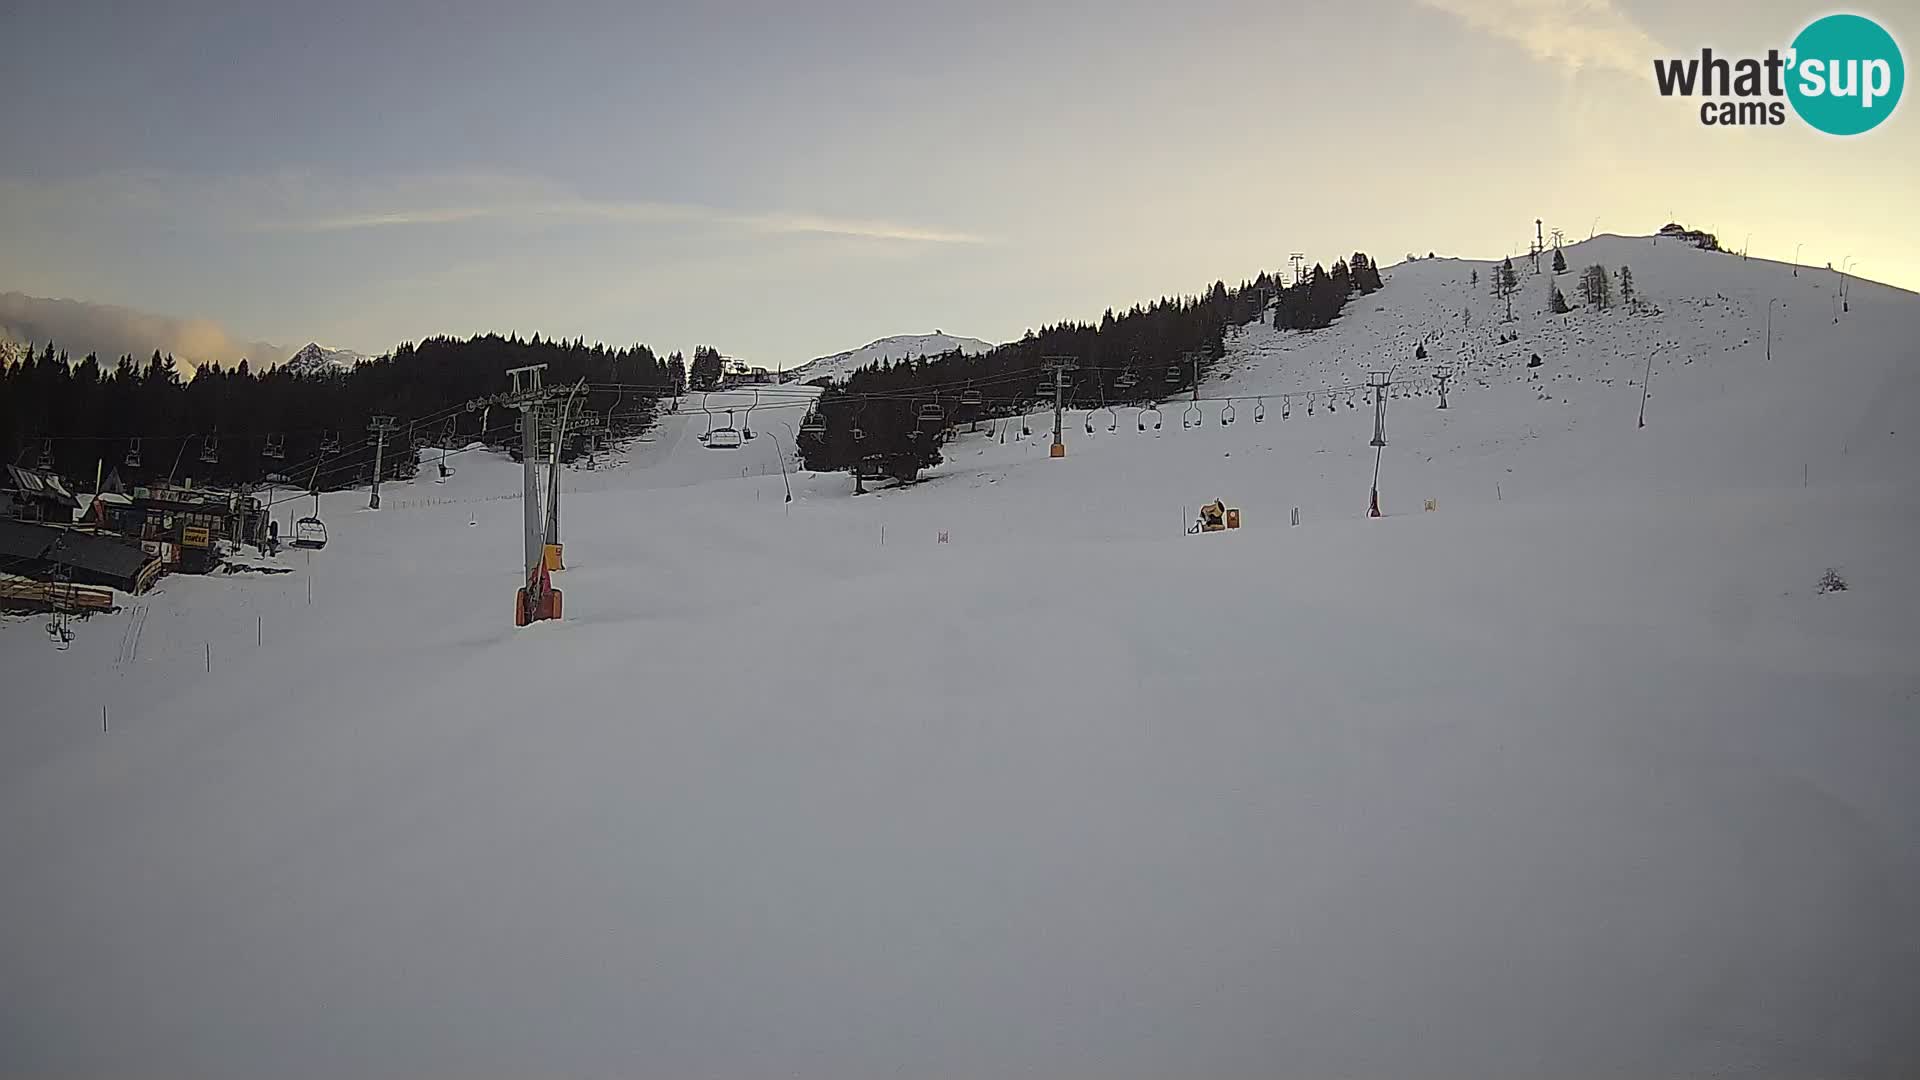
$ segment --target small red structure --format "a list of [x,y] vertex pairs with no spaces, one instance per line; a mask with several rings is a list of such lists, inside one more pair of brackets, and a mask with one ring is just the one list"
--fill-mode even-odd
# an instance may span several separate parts
[[520,628],[536,621],[561,619],[562,615],[562,593],[551,586],[548,568],[543,563],[529,575],[528,584],[517,591],[516,602],[515,625]]

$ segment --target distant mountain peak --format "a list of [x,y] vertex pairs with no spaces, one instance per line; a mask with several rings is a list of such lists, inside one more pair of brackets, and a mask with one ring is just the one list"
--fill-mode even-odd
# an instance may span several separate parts
[[367,359],[365,355],[346,349],[327,349],[311,341],[281,365],[283,369],[302,375],[322,375],[343,373],[352,370],[355,365]]
[[906,359],[938,356],[958,350],[967,355],[975,355],[989,351],[995,347],[992,343],[976,338],[952,335],[936,329],[930,334],[903,334],[880,338],[858,348],[818,358],[798,368],[804,378],[832,377],[841,378],[860,368],[877,363],[892,363]]

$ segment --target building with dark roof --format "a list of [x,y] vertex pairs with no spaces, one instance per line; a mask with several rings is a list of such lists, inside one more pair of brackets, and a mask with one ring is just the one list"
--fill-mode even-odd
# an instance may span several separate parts
[[0,519],[0,568],[6,573],[42,581],[68,581],[81,584],[106,586],[130,593],[144,592],[163,571],[162,559],[135,541],[33,522]]

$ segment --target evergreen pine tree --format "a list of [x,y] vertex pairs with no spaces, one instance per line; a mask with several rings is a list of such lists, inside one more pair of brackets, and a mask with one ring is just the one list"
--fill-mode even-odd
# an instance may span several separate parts
[[1623,265],[1620,272],[1619,286],[1621,299],[1631,311],[1637,309],[1637,298],[1630,267]]
[[1584,270],[1581,277],[1581,290],[1583,298],[1588,305],[1596,311],[1607,310],[1611,305],[1611,288],[1609,276],[1605,267],[1600,264],[1593,264]]
[[1553,271],[1556,275],[1567,271],[1567,264],[1562,251],[1556,246],[1552,266]]
[[1571,310],[1564,297],[1556,285],[1550,285],[1550,310],[1555,314],[1566,314]]
[[1511,299],[1519,286],[1517,274],[1511,262],[1511,258],[1507,256],[1496,270],[1494,288],[1495,294],[1506,300],[1506,321],[1513,321]]

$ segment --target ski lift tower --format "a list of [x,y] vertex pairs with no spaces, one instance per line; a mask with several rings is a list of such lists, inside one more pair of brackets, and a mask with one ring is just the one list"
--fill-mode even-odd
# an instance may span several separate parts
[[550,396],[542,381],[545,364],[508,370],[510,386],[506,393],[468,402],[468,411],[499,404],[521,412],[523,483],[523,580],[516,597],[515,625],[524,626],[536,621],[561,618],[561,592],[552,588],[543,547],[544,534],[539,486],[539,434],[541,409]]
[[1371,371],[1369,375],[1369,385],[1373,392],[1375,411],[1375,432],[1370,444],[1376,449],[1376,459],[1369,505],[1369,517],[1377,518],[1382,516],[1379,506],[1378,491],[1378,479],[1383,448],[1387,445],[1384,423],[1386,408],[1386,393],[1391,381],[1391,372]]
[[380,487],[384,463],[384,447],[387,436],[397,430],[397,423],[394,417],[389,415],[371,416],[368,430],[374,434],[376,439],[376,453],[371,487],[369,509],[380,509]]
[[1043,367],[1053,375],[1054,424],[1053,439],[1049,452],[1049,458],[1060,458],[1066,456],[1062,435],[1062,425],[1065,373],[1078,370],[1078,357],[1063,355],[1054,355],[1042,357]]
[[1293,252],[1288,256],[1293,268],[1293,284],[1297,287],[1303,283],[1303,265],[1305,254],[1301,252]]

